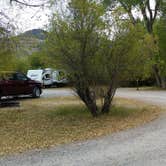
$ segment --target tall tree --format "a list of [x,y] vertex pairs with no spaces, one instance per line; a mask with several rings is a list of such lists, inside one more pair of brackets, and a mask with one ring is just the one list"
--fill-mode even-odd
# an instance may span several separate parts
[[95,92],[93,86],[95,78],[97,79],[96,75],[97,71],[94,70],[98,68],[96,68],[95,63],[95,59],[98,55],[98,52],[100,48],[100,44],[99,43],[100,39],[100,35],[99,30],[103,30],[103,23],[101,17],[103,15],[103,11],[102,6],[91,1],[87,0],[83,1],[79,0],[72,0],[68,5],[68,10],[67,16],[62,17],[60,16],[54,16],[51,27],[51,31],[48,39],[48,43],[49,49],[56,60],[62,64],[65,69],[69,72],[71,78],[70,78],[74,85],[76,92],[80,98],[85,104],[91,113],[94,117],[98,115],[98,109],[96,101]]
[[[118,7],[116,6],[121,5],[126,12],[128,16],[128,17],[133,25],[136,25],[138,21],[140,18],[134,16],[133,10],[137,9],[138,11],[142,13],[142,14],[144,25],[148,33],[152,36],[151,40],[153,40],[155,46],[156,45],[157,45],[156,37],[154,33],[154,27],[157,16],[161,10],[162,7],[164,2],[163,0],[157,0],[153,1],[149,0],[114,0],[116,1],[108,0],[104,0],[104,4],[112,10],[112,9]],[[156,52],[153,52],[151,56],[152,59],[154,59],[154,64],[152,65],[152,69],[158,86],[161,87],[165,88],[166,85],[164,79],[160,73],[161,73],[159,64],[155,60],[155,58]]]
[[[133,43],[136,43],[137,39],[142,41],[141,36],[134,34],[136,34],[134,30],[127,29],[123,26],[119,26],[119,31],[113,36],[111,35],[112,29],[109,20],[107,23],[106,16],[104,19],[104,9],[101,4],[91,0],[72,0],[68,7],[69,10],[66,12],[66,16],[58,15],[54,15],[51,25],[51,29],[47,43],[48,49],[53,58],[63,66],[70,75],[70,78],[74,85],[76,92],[80,98],[85,104],[93,116],[101,114],[109,113],[111,109],[112,103],[113,98],[117,88],[119,82],[127,70],[132,71],[128,68],[129,64],[137,63],[139,61],[134,61],[134,58],[129,58],[130,54],[130,51],[133,47]],[[102,100],[101,105],[98,105],[99,96]],[[101,85],[105,85],[103,89]],[[134,67],[131,69],[134,70]]]
[[156,59],[158,62],[160,69],[160,73],[162,76],[163,81],[162,79],[162,81],[163,87],[166,88],[165,81],[166,83],[166,71],[165,73],[166,69],[166,43],[165,45],[166,41],[166,2],[163,2],[161,8],[161,15],[160,20],[159,18],[156,24],[154,30],[155,28],[155,34],[157,35],[158,43],[157,41],[158,47],[158,54],[156,55]]

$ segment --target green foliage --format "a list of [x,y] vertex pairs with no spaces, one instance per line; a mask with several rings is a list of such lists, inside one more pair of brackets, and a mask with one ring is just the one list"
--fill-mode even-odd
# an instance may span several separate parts
[[164,0],[161,1],[160,9],[162,12],[162,16],[166,21],[166,1]]
[[[69,11],[69,16],[68,13],[65,17],[55,16],[52,22],[52,28],[48,40],[48,44],[49,50],[54,58],[57,60],[70,75],[70,79],[73,83],[77,93],[82,100],[85,104],[93,116],[97,116],[100,111],[98,109],[96,103],[96,93],[94,88],[102,79],[102,82],[105,75],[110,84],[111,75],[108,74],[108,72],[112,74],[115,72],[106,67],[107,65],[103,63],[106,57],[111,56],[110,51],[110,40],[108,35],[106,35],[107,31],[107,26],[103,18],[104,13],[104,9],[102,5],[93,1],[87,0],[83,1],[79,0],[72,0],[68,7]],[[109,60],[109,64],[113,64],[113,62]],[[103,64],[105,66],[103,69]]]
[[126,66],[128,66],[128,79],[131,80],[141,80],[149,78],[151,75],[151,70],[153,62],[153,61],[150,54],[155,51],[155,47],[150,47],[149,44],[150,42],[148,41],[149,37],[149,35],[147,35],[144,29],[141,25],[137,25],[139,26],[134,27],[134,29],[130,31],[128,38],[131,45],[130,49],[129,47],[128,63],[130,63]]
[[55,58],[58,63],[63,65],[63,66],[72,76],[81,75],[90,82],[93,80],[91,76],[95,73],[92,71],[94,65],[92,64],[96,56],[100,46],[99,43],[100,34],[96,31],[103,30],[104,26],[103,22],[100,16],[102,16],[104,12],[102,6],[97,4],[93,2],[83,1],[72,1],[69,7],[71,14],[69,20],[67,16],[64,20],[57,16],[53,18],[52,26],[52,30],[49,36],[47,44],[48,44],[48,49],[51,55]]
[[36,69],[44,67],[44,63],[41,57],[39,52],[36,52],[34,53],[30,56],[29,56],[28,60],[29,58],[30,67],[34,69]]
[[158,22],[155,28],[155,32],[158,38],[158,46],[159,50],[157,55],[156,53],[156,58],[158,62],[158,63],[160,66],[160,71],[163,76],[166,76],[166,69],[165,71],[166,67],[166,21],[163,19],[162,19],[159,21]]
[[15,66],[15,70],[20,72],[27,73],[27,71],[30,67],[29,61],[28,58],[23,56],[24,57],[20,57],[16,59],[18,60],[14,63],[16,63]]
[[11,39],[7,36],[6,35],[0,38],[0,68],[1,72],[3,70],[13,70],[15,67],[15,63],[16,61],[14,51],[15,53],[15,41]]
[[46,50],[47,46],[48,45],[43,44],[41,50],[37,51],[38,52],[34,52],[29,56],[28,57],[29,67],[33,69],[44,68],[48,68],[48,66],[54,68],[56,67],[56,64],[54,60],[50,58],[52,57],[50,56],[48,51]]
[[[94,116],[96,116],[96,111],[99,111],[96,105],[97,94],[94,87],[100,84],[108,85],[106,92],[101,89],[102,93],[98,95],[104,99],[104,103],[102,106],[101,112],[108,112],[119,81],[122,79],[130,79],[142,78],[149,74],[149,66],[147,65],[148,57],[144,52],[145,50],[145,31],[141,24],[134,26],[127,21],[123,22],[121,20],[116,24],[117,30],[113,37],[109,35],[111,32],[110,23],[103,19],[105,14],[104,7],[100,3],[96,3],[93,1],[83,1],[73,0],[69,5],[70,12],[64,17],[55,15],[52,21],[51,28],[47,43],[48,49],[53,58],[60,64],[61,64],[70,75],[75,87],[77,93]],[[118,12],[113,15],[118,18]]]

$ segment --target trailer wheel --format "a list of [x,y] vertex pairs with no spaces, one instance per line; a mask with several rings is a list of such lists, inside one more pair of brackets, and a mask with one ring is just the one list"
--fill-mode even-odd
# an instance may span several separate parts
[[39,98],[41,93],[41,91],[39,87],[35,87],[33,90],[32,97],[35,98]]

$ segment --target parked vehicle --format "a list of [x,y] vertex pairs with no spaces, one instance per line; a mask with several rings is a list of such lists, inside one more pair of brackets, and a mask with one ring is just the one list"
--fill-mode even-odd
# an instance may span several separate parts
[[53,85],[58,85],[56,86],[61,85],[65,85],[69,83],[66,72],[62,70],[54,70],[52,73]]
[[0,72],[0,98],[4,96],[12,96],[27,95],[31,95],[31,96],[36,98],[40,97],[40,96],[42,92],[42,84],[40,82],[32,80],[22,73],[16,72]]
[[27,77],[33,80],[38,81],[45,86],[51,86],[53,84],[52,77],[51,75],[53,74],[49,71],[47,71],[40,69],[36,70],[28,70],[27,75]]
[[68,82],[66,74],[63,70],[54,70],[50,68],[46,68],[46,69],[28,70],[27,74],[27,78],[28,77],[33,80],[39,81],[41,83],[45,86],[53,86],[53,85],[57,86],[62,85],[66,85]]

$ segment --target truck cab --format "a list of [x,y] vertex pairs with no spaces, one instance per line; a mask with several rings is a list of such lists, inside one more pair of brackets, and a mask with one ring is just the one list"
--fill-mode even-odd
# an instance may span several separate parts
[[0,97],[7,96],[11,96],[28,95],[32,95],[34,97],[40,97],[40,96],[42,92],[42,86],[40,82],[29,79],[27,76],[22,73],[18,72],[0,72]]

